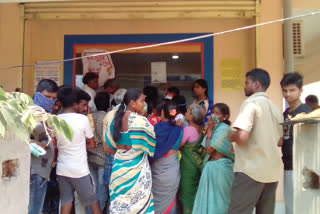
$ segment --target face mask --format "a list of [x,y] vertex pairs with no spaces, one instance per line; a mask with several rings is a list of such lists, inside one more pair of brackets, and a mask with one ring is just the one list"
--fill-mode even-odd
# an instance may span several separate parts
[[145,115],[147,112],[148,106],[146,103],[140,114],[141,115]]
[[56,101],[56,99],[50,99],[44,96],[39,92],[36,92],[33,97],[33,100],[35,104],[43,108],[47,113],[51,113],[52,112],[52,108],[54,104]]

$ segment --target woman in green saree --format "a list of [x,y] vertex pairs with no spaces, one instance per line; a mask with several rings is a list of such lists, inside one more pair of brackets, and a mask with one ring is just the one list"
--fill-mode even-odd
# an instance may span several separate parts
[[201,168],[204,157],[206,153],[204,147],[200,146],[203,138],[201,130],[201,125],[204,120],[204,116],[203,109],[200,105],[192,104],[188,109],[185,118],[189,125],[183,129],[184,134],[182,139],[180,151],[182,156],[180,162],[180,167],[181,177],[179,191],[179,199],[181,203],[183,213],[186,214],[192,213],[193,204],[199,183],[200,178],[201,174]]

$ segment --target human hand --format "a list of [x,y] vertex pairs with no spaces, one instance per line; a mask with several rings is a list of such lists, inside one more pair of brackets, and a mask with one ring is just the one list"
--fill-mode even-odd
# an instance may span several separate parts
[[215,116],[211,115],[208,120],[207,123],[207,132],[210,131],[212,131],[215,127],[217,123],[217,121],[215,120],[217,120]]
[[176,125],[182,127],[184,123],[183,119],[180,119],[176,121]]
[[282,147],[283,143],[283,137],[281,137],[278,142],[278,147]]
[[34,140],[30,140],[30,143],[34,143],[43,148],[44,150],[47,146],[47,144],[43,143],[39,142],[41,141]]

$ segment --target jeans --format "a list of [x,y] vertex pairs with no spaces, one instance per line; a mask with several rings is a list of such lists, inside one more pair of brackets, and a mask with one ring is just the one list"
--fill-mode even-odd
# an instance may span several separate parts
[[[99,202],[101,210],[103,210],[106,205],[108,198],[108,189],[104,182],[104,178],[103,180],[104,174],[104,166],[99,166],[95,164],[89,163],[89,167],[90,173],[92,176],[94,180],[94,182],[96,186],[96,192]],[[87,214],[91,214],[91,209],[89,208],[87,208]]]
[[104,172],[103,179],[106,186],[107,184],[108,192],[109,190],[109,186],[111,175],[113,162],[114,160],[114,155],[112,154],[108,154],[106,157],[105,161]]
[[43,207],[46,191],[47,189],[48,181],[44,178],[38,175],[34,174],[30,176],[30,185],[29,202],[28,213],[31,214],[41,214],[42,209]]

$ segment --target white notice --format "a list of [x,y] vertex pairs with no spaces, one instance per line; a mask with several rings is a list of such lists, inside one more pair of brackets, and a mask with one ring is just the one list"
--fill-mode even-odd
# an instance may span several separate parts
[[60,85],[60,80],[61,64],[59,63],[50,63],[50,61],[39,61],[41,62],[36,62],[34,68],[34,89],[36,92],[36,87],[40,81],[40,80],[45,79],[50,79],[54,81],[59,85]]
[[166,63],[167,62],[151,62],[151,82],[154,83],[166,83],[167,81]]

